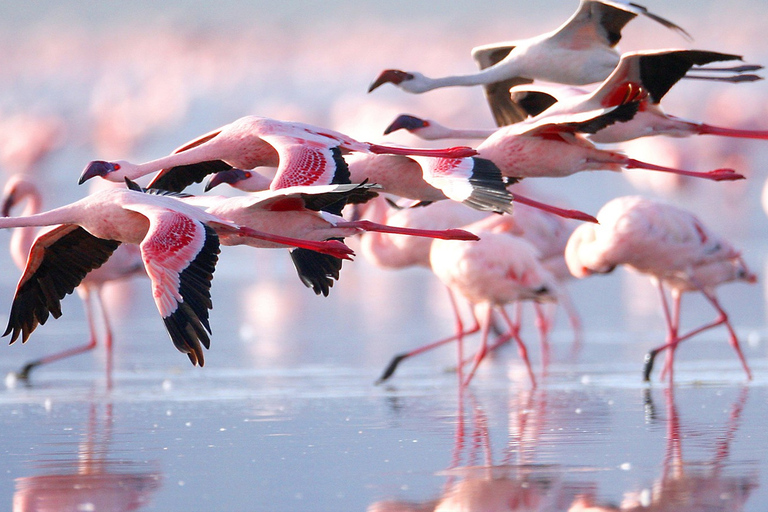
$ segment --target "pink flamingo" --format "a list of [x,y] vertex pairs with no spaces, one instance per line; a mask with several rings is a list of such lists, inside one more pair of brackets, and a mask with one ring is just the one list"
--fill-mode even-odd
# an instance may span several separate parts
[[[565,250],[566,261],[572,274],[580,278],[596,273],[608,273],[620,264],[650,276],[660,291],[668,331],[666,343],[650,351],[646,358],[644,380],[649,379],[655,357],[660,351],[669,349],[665,367],[671,382],[674,352],[679,343],[701,332],[723,324],[728,331],[730,344],[735,350],[747,375],[751,380],[751,374],[728,316],[716,298],[715,287],[733,281],[755,282],[756,278],[746,266],[739,252],[729,242],[706,227],[691,213],[674,206],[636,196],[626,196],[609,201],[598,213],[599,224],[588,227],[581,226],[574,231]],[[719,313],[714,321],[680,335],[680,309],[682,293],[698,290]],[[664,287],[669,288],[673,303],[671,313],[667,301]]]
[[620,58],[615,46],[621,38],[621,29],[637,15],[642,14],[691,39],[682,28],[648,11],[645,7],[632,3],[613,0],[581,0],[577,11],[555,31],[522,40],[489,44],[473,48],[472,55],[482,70],[473,74],[435,78],[430,78],[420,73],[389,69],[382,72],[369,87],[369,93],[384,83],[391,83],[408,92],[419,93],[442,87],[484,85],[488,99],[498,125],[508,125],[524,119],[525,115],[511,103],[508,93],[510,87],[535,80],[574,85],[584,85],[604,80],[615,67]]
[[[347,185],[294,187],[234,197],[212,196],[207,195],[187,198],[182,201],[206,208],[209,213],[248,228],[260,231],[268,230],[286,237],[318,241],[348,237],[366,231],[418,237],[472,241],[478,239],[474,234],[458,229],[417,229],[410,227],[391,226],[369,220],[348,221],[341,217],[322,210],[333,203],[344,203],[355,196],[367,199],[371,185]],[[305,284],[314,289],[316,293],[327,296],[334,279],[339,279],[340,259],[310,251],[313,256],[313,268],[319,266],[320,272],[300,274]],[[241,236],[224,234],[221,242],[226,245],[235,245],[242,243],[254,244]]]
[[5,335],[11,335],[11,344],[20,337],[24,343],[37,326],[45,323],[50,315],[61,317],[60,300],[75,289],[89,272],[105,263],[121,243],[139,245],[144,266],[151,281],[154,300],[174,345],[196,365],[204,365],[202,346],[210,346],[208,312],[211,307],[210,286],[219,251],[219,235],[234,235],[329,252],[337,257],[348,258],[351,251],[338,241],[321,242],[303,241],[259,232],[233,223],[166,195],[142,193],[133,183],[130,189],[110,189],[101,191],[69,204],[46,212],[20,217],[0,219],[0,229],[33,226],[56,226],[37,236],[31,247],[24,271],[17,286]]
[[536,116],[564,115],[618,105],[623,101],[628,85],[634,85],[647,91],[648,95],[642,98],[639,110],[630,121],[610,125],[589,136],[590,141],[601,143],[620,142],[651,135],[664,135],[678,137],[707,134],[745,138],[768,139],[768,132],[762,131],[729,129],[686,120],[665,113],[660,104],[662,98],[674,84],[684,77],[737,82],[753,81],[761,78],[755,75],[742,73],[762,68],[748,65],[734,68],[717,68],[713,70],[736,70],[732,76],[721,76],[685,75],[693,66],[726,60],[741,60],[741,56],[700,50],[651,50],[623,54],[614,72],[592,93],[575,88],[541,85],[522,86],[511,89],[512,99],[521,106],[527,106],[531,115]]
[[183,145],[168,156],[140,164],[123,161],[91,161],[80,176],[79,184],[97,176],[120,183],[125,177],[132,180],[160,170],[149,187],[179,192],[192,183],[199,182],[209,174],[232,168],[247,170],[260,166],[277,167],[277,173],[270,185],[272,190],[291,186],[348,183],[348,171],[342,156],[343,151],[412,155],[445,156],[463,158],[477,153],[470,148],[422,149],[378,145],[359,141],[335,131],[302,123],[288,122],[256,116],[246,116]]
[[[492,313],[497,311],[508,325],[509,331],[498,344],[512,338],[517,344],[519,353],[525,363],[532,385],[536,384],[524,344],[519,335],[519,326],[510,319],[503,306],[510,303],[524,300],[543,301],[556,300],[558,287],[556,280],[540,263],[538,252],[529,242],[505,232],[513,221],[509,217],[486,218],[465,228],[477,234],[481,239],[467,247],[462,247],[449,241],[435,240],[430,249],[430,263],[433,272],[447,287],[452,297],[457,326],[455,338],[459,341],[458,371],[462,387],[466,387],[489,349],[488,342]],[[472,366],[466,377],[462,380],[463,355],[461,339],[465,333],[453,297],[453,293],[460,293],[473,307],[473,316],[476,324],[480,323],[482,331],[481,345],[475,355]],[[483,311],[483,319],[478,323],[476,310]]]
[[[652,170],[719,181],[739,180],[745,177],[731,169],[718,169],[707,172],[688,171],[653,164],[630,158],[622,153],[598,148],[582,134],[598,132],[614,123],[628,120],[636,113],[643,95],[643,90],[631,84],[625,90],[625,99],[629,98],[629,102],[616,107],[576,114],[538,117],[530,121],[500,128],[492,132],[477,148],[480,157],[492,161],[501,171],[504,176],[511,178],[540,177],[565,177],[581,171],[596,170],[620,171],[624,168]],[[407,114],[397,118],[384,132],[388,133],[403,128],[420,137],[430,139],[451,137],[480,136],[476,130],[468,131],[447,128],[431,120],[423,120]]]
[[[84,277],[76,289],[84,305],[90,333],[89,342],[78,347],[52,354],[25,364],[20,372],[15,373],[16,378],[27,380],[31,371],[37,367],[92,350],[97,346],[99,338],[94,317],[94,306],[101,310],[101,317],[104,328],[104,344],[106,348],[108,380],[111,373],[113,335],[109,315],[102,297],[102,288],[108,283],[138,275],[145,275],[144,267],[138,247],[131,245],[120,245],[102,266],[91,271]],[[41,212],[42,197],[35,183],[21,175],[13,175],[6,184],[2,199],[2,217],[8,217],[12,209],[26,201],[26,205],[22,213],[26,216]],[[33,246],[37,234],[32,227],[15,228],[11,239],[10,250],[13,260],[20,269],[24,270],[30,250]]]

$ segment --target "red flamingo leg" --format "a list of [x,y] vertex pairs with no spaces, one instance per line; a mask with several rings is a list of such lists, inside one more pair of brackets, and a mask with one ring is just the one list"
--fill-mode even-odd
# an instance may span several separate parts
[[106,353],[106,370],[107,388],[112,389],[113,351],[113,333],[111,323],[102,295],[102,290],[99,286],[95,291],[101,310],[102,320],[104,328],[104,342]]
[[465,146],[460,146],[436,149],[428,148],[411,148],[381,145],[377,144],[369,144],[369,149],[372,153],[379,154],[386,154],[412,156],[420,156],[450,158],[465,158],[474,156],[478,154],[475,149]]
[[723,309],[714,295],[706,290],[702,289],[702,292],[712,305],[718,312],[729,333],[729,342],[736,352],[739,359],[747,375],[748,380],[752,380],[752,374],[741,349],[739,341],[734,329],[731,324],[727,313]]
[[696,177],[716,181],[729,181],[745,179],[745,176],[736,172],[732,169],[724,168],[714,170],[706,172],[701,172],[689,171],[662,166],[649,163],[630,158],[626,158],[621,164],[630,170],[634,168],[641,169],[652,170],[671,173],[686,176]]
[[564,218],[574,219],[594,223],[598,223],[597,219],[593,216],[577,210],[569,209],[564,209],[543,203],[515,193],[513,193],[513,201],[522,204],[536,208]]
[[466,378],[462,384],[462,388],[466,388],[470,383],[478,367],[488,352],[488,336],[490,328],[493,307],[488,307],[482,323],[482,337],[481,344],[475,355],[472,366]]
[[461,229],[430,230],[399,227],[395,227],[366,220],[339,222],[334,226],[344,228],[354,228],[361,229],[365,231],[381,232],[393,234],[398,234],[431,238],[436,238],[450,240],[459,240],[476,241],[480,239],[474,234]]
[[534,303],[534,308],[536,315],[536,325],[538,329],[540,337],[540,342],[542,354],[542,360],[543,372],[546,376],[547,369],[550,361],[551,350],[549,342],[549,331],[550,333],[552,323],[542,305],[538,303]]
[[307,249],[330,255],[342,259],[352,260],[350,256],[355,253],[342,242],[335,240],[329,240],[320,242],[293,238],[264,232],[241,226],[237,230],[238,234],[241,236],[254,238],[284,245],[291,247],[295,247]]
[[515,324],[514,324],[504,309],[500,307],[500,312],[510,328],[510,332],[514,332],[513,337],[517,345],[519,355],[525,364],[527,370],[531,381],[532,387],[536,388],[536,380],[531,366],[526,347],[519,335],[519,321],[515,332]]
[[[456,322],[456,334],[425,345],[408,352],[395,355],[375,384],[380,384],[390,378],[394,373],[401,362],[406,359],[434,349],[457,340],[460,342],[465,335],[473,334],[480,330],[480,326],[476,318],[474,320],[474,325],[465,331],[463,325],[453,294],[449,288],[448,292],[455,316]],[[462,351],[462,344],[459,342],[459,350]]]
[[680,342],[686,339],[679,335],[680,319],[681,293],[674,290],[671,292],[673,301],[672,325],[674,330],[674,337],[668,350],[661,376],[662,381],[668,373],[670,383],[673,381],[674,359],[676,349]]
[[696,132],[699,134],[708,134],[722,136],[741,138],[768,140],[768,131],[756,130],[750,130],[734,129],[714,126],[703,123],[696,125]]

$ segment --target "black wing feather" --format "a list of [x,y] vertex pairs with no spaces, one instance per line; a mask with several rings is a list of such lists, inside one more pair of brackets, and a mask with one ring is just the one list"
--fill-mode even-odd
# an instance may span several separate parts
[[222,160],[214,160],[178,166],[162,171],[150,184],[148,188],[164,190],[172,192],[181,192],[187,187],[195,183],[201,183],[208,175],[234,168]]
[[[88,273],[104,264],[121,243],[117,241],[101,239],[92,235],[81,227],[77,227],[43,249],[43,256],[36,270],[19,285],[12,304],[7,329],[2,336],[11,335],[11,345],[21,336],[22,342],[26,341],[37,326],[46,322],[50,313],[55,319],[61,316],[61,300],[68,294],[72,293]],[[29,254],[39,249],[33,246]]]

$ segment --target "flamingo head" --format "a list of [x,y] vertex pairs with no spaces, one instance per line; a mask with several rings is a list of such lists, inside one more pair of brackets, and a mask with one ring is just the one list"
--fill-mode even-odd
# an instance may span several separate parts
[[271,183],[270,179],[256,172],[242,170],[233,168],[228,170],[218,172],[211,176],[205,185],[204,190],[207,192],[217,186],[224,183],[228,184],[234,188],[248,192],[256,192],[268,189]]
[[28,197],[32,200],[40,201],[40,194],[36,185],[28,178],[21,175],[14,175],[8,181],[5,186],[0,202],[0,214],[3,217],[10,217],[11,209]]
[[395,85],[400,85],[405,81],[412,80],[415,78],[413,73],[411,73],[395,69],[388,69],[381,72],[377,78],[370,84],[368,91],[369,93],[380,86],[385,83],[391,83]]
[[407,114],[400,114],[384,131],[384,136],[400,129],[404,129],[410,132],[427,127],[430,125],[429,121]]
[[91,161],[84,169],[78,181],[80,185],[92,178],[98,176],[108,180],[122,182],[124,177],[124,173],[117,172],[122,170],[127,162],[122,162],[118,161],[114,162],[110,162],[97,160],[98,161]]

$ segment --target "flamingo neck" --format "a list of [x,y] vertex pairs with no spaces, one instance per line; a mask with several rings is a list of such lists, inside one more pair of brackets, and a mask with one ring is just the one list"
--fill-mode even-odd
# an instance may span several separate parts
[[205,161],[218,159],[212,155],[207,146],[202,145],[197,147],[169,155],[153,160],[139,164],[128,164],[118,171],[110,174],[112,181],[122,182],[126,178],[133,180],[137,179],[162,169],[166,169],[178,166],[194,164]]
[[[15,264],[21,269],[25,267],[27,258],[37,233],[37,230],[31,226],[14,229],[10,243],[10,252]],[[41,208],[42,200],[39,192],[35,191],[27,196],[28,201],[22,212],[23,217],[39,213]]]
[[77,202],[72,204],[67,205],[45,212],[16,217],[4,217],[0,218],[0,229],[27,227],[38,227],[62,224],[74,224],[78,222],[80,216],[76,214],[80,210],[77,206]]

